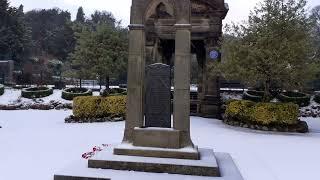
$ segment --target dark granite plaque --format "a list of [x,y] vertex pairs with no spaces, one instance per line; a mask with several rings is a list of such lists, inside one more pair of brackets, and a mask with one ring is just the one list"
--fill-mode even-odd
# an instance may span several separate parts
[[145,96],[145,127],[156,127],[171,128],[171,112],[170,107],[171,101],[170,92],[171,94],[170,73],[170,66],[164,64],[156,63],[146,67],[146,74],[145,89],[146,87]]

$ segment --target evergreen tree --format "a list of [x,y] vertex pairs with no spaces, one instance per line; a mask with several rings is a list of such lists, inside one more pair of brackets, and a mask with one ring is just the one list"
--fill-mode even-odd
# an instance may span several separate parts
[[314,45],[316,49],[316,55],[315,55],[318,60],[320,61],[320,5],[312,9],[311,16],[312,20],[313,18],[314,23],[313,34],[312,38],[314,43]]
[[104,24],[109,25],[107,26],[112,27],[114,28],[120,25],[120,21],[119,23],[115,18],[112,13],[105,11],[96,11],[91,15],[91,19],[87,21],[89,22],[88,23],[95,31],[97,26]]
[[0,0],[0,35],[1,33],[0,40],[0,59],[10,59],[15,61],[19,67],[24,59],[28,54],[29,46],[30,42],[30,29],[26,25],[24,17],[23,8],[22,4],[19,8],[10,7],[7,0]]
[[302,89],[304,83],[313,77],[315,70],[314,53],[312,48],[310,32],[312,24],[305,10],[306,0],[264,0],[251,14],[246,25],[234,25],[228,32],[231,38],[226,39],[223,43],[223,51],[225,52],[222,63],[218,66],[222,74],[228,78],[240,79],[249,85],[254,86],[258,83],[262,83],[264,90],[264,100],[268,101],[274,84],[284,89],[289,90]]
[[85,14],[83,8],[80,6],[78,9],[76,17],[76,22],[83,23],[85,22]]
[[32,55],[36,57],[48,57],[61,60],[63,62],[67,60],[68,54],[74,50],[75,43],[75,39],[74,34],[72,27],[71,16],[69,12],[55,8],[53,9],[33,10],[26,13],[26,20],[30,27],[31,27],[32,33],[33,48]]
[[9,4],[7,0],[0,0],[0,25],[4,25],[6,23],[6,19],[8,15],[8,12],[7,12],[9,8]]
[[93,73],[89,70],[92,66],[93,65],[89,63],[88,58],[92,53],[89,49],[92,45],[92,35],[89,29],[85,28],[78,35],[76,46],[74,52],[70,54],[71,66],[70,64],[71,69],[68,70],[67,74],[71,74],[74,78],[76,78],[80,79],[80,88],[81,86],[81,80],[85,78],[88,78],[93,77]]
[[121,71],[123,70],[126,63],[127,57],[127,40],[122,31],[113,28],[106,24],[101,24],[96,27],[96,31],[90,28],[86,28],[81,32],[77,41],[77,45],[75,49],[75,52],[71,54],[72,64],[73,67],[76,71],[76,77],[81,79],[88,76],[94,77],[98,76],[102,79],[106,78],[107,87],[108,85],[109,77],[112,76],[116,77],[120,75]]

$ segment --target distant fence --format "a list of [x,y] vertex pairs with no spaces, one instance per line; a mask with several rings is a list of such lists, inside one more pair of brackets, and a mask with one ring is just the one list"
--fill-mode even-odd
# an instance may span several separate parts
[[[238,80],[220,80],[220,87],[222,90],[223,91],[227,89],[229,90],[236,89],[241,89],[245,90],[247,87]],[[315,80],[307,84],[307,85],[303,88],[309,91],[320,91],[320,79],[316,80]]]
[[14,65],[14,61],[10,60],[0,60],[0,83],[3,84],[12,84],[13,82],[13,75]]
[[5,84],[5,74],[4,73],[0,73],[0,84]]
[[[100,86],[102,88],[105,88],[105,84],[107,84],[103,81],[101,82],[97,80],[81,80],[81,86],[87,88],[89,88],[95,91],[96,91],[100,90]],[[80,84],[80,80],[79,79],[75,79],[72,81],[68,81],[73,83],[69,83],[66,85],[71,85],[78,86],[79,88]],[[119,86],[119,83],[118,82],[111,79],[109,83],[110,88],[111,87],[115,86]]]
[[308,89],[312,91],[320,91],[320,79],[316,80],[312,81],[314,82],[308,83],[307,88]]
[[222,92],[227,91],[244,91],[247,87],[240,82],[241,81],[235,80],[226,80],[222,79],[221,81],[220,79],[220,89]]

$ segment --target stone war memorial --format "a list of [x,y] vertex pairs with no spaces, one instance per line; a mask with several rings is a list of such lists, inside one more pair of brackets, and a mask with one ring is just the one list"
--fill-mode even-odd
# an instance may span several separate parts
[[[135,179],[150,180],[155,176],[159,179],[200,179],[241,180],[243,179],[237,167],[229,154],[215,152],[211,149],[200,148],[192,142],[190,131],[190,61],[192,52],[197,55],[201,72],[199,76],[201,86],[200,92],[203,102],[204,111],[215,112],[217,104],[209,102],[219,97],[216,82],[208,76],[206,69],[207,64],[211,62],[210,54],[217,44],[217,40],[221,35],[222,22],[228,11],[228,7],[223,0],[132,0],[129,46],[127,108],[124,135],[122,143],[111,149],[105,150],[90,159],[84,167],[78,165],[65,169],[54,176],[54,180],[72,180],[77,179],[90,180],[97,179],[101,180],[110,179]],[[174,86],[173,102],[171,108],[171,85]]]

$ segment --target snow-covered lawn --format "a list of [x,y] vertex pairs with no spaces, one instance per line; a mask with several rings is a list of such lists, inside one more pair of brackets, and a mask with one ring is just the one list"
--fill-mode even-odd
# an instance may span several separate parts
[[[17,89],[13,89],[9,88],[11,89],[5,89],[4,95],[0,96],[0,104],[6,105],[9,104],[15,104],[19,102],[19,103],[28,104],[33,103],[33,101],[34,100],[21,97],[21,90]],[[60,90],[54,90],[52,95],[51,95],[47,97],[41,98],[41,102],[44,103],[48,103],[53,100],[55,101],[59,101],[63,103],[69,103],[73,101],[68,101],[61,98],[61,95],[62,91]]]
[[[124,122],[120,122],[87,124],[64,124],[64,118],[72,113],[69,111],[41,111],[30,110],[26,111],[0,111],[0,124],[2,128],[0,132],[0,180],[52,180],[54,172],[56,172],[71,164],[80,160],[82,153],[89,151],[94,145],[109,144],[116,144],[120,142],[123,134]],[[192,140],[200,147],[207,147],[219,152],[228,152],[231,154],[239,168],[245,180],[320,180],[320,119],[306,119],[310,126],[311,130],[310,134],[293,134],[269,133],[237,128],[227,126],[218,120],[192,117]]]
[[[17,89],[7,88],[2,96],[0,96],[0,105],[16,104],[18,103],[25,104],[29,104],[34,103],[34,100],[21,97],[21,90]],[[62,99],[62,90],[54,90],[52,95],[42,98],[35,100],[44,104],[48,104],[51,101],[57,101],[63,103],[72,103],[72,101],[67,101],[69,100]],[[99,92],[93,92],[94,97],[99,95]]]

